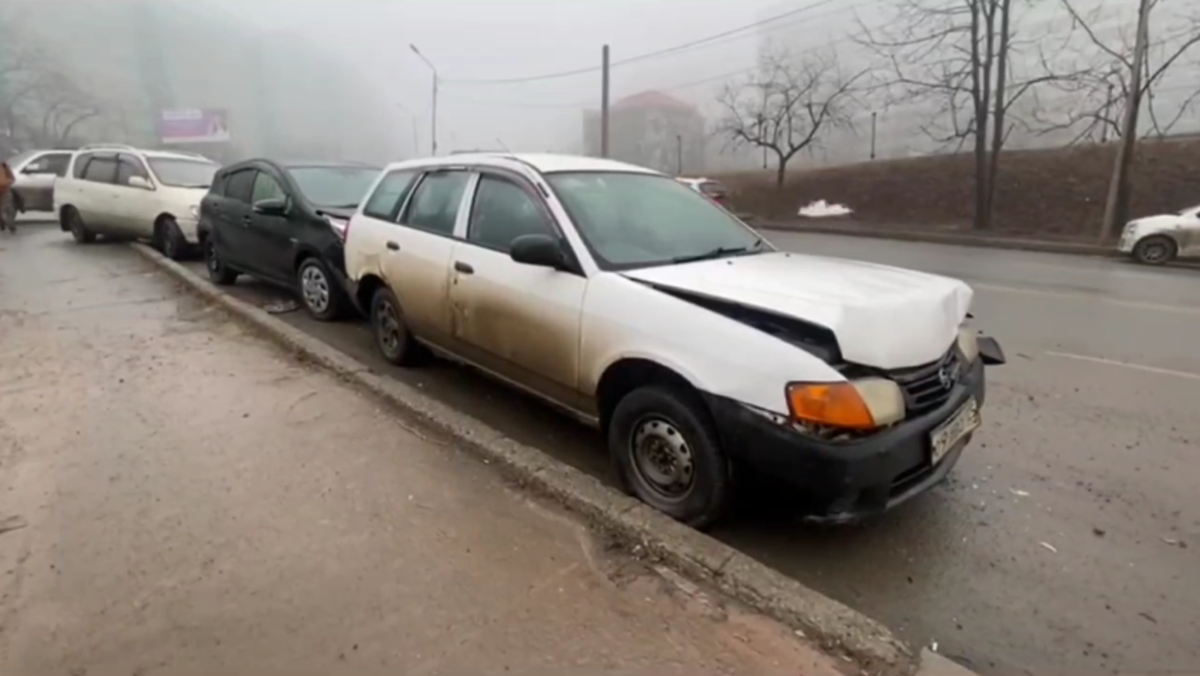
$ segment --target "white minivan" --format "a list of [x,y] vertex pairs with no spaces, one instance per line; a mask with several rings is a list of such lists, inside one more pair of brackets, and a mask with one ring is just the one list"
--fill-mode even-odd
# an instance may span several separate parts
[[345,259],[354,297],[371,319],[380,352],[391,363],[410,366],[427,351],[470,364],[603,430],[621,485],[643,501],[683,522],[703,528],[723,514],[736,481],[749,471],[782,480],[809,503],[810,520],[843,523],[884,512],[937,485],[955,464],[981,422],[986,364],[1004,363],[999,345],[968,325],[972,289],[958,280],[880,265],[779,251],[733,215],[672,178],[637,166],[587,157],[495,154],[430,158],[393,164],[384,170],[348,226]]
[[54,193],[55,211],[64,232],[70,232],[78,243],[93,241],[97,234],[150,240],[157,249],[172,259],[182,258],[198,244],[197,226],[200,202],[207,193],[219,165],[206,157],[186,152],[140,149],[118,144],[99,144],[85,147],[74,154],[65,175],[57,181]]

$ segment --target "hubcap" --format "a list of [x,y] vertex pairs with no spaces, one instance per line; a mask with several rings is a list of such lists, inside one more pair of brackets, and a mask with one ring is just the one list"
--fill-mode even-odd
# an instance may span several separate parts
[[1155,243],[1147,246],[1144,251],[1144,257],[1147,261],[1154,262],[1158,262],[1164,260],[1167,256],[1167,247],[1160,243]]
[[305,303],[313,310],[319,313],[323,312],[328,308],[330,300],[330,290],[328,282],[322,271],[314,265],[308,265],[301,274],[301,290]]
[[661,418],[651,418],[644,420],[635,427],[631,442],[631,451],[633,455],[633,467],[645,485],[665,499],[672,501],[681,500],[689,494],[694,484],[695,471],[692,452],[683,436],[673,424]]
[[379,303],[378,310],[379,338],[382,346],[388,355],[394,355],[399,350],[400,342],[400,323],[394,306],[388,300],[384,300]]

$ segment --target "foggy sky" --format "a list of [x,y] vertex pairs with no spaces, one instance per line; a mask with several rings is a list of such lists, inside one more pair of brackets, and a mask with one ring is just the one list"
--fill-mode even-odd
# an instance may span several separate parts
[[[225,21],[254,28],[250,34],[271,35],[273,43],[290,35],[358,72],[374,94],[360,105],[372,107],[372,119],[394,120],[387,146],[407,156],[428,153],[430,136],[431,75],[427,66],[408,47],[414,43],[437,68],[440,79],[438,131],[439,151],[506,147],[516,151],[581,151],[582,109],[598,107],[600,96],[599,72],[518,84],[468,85],[455,80],[523,77],[599,66],[601,45],[610,44],[614,62],[744,26],[820,0],[188,0],[189,10],[223,14]],[[858,31],[856,14],[869,24],[885,23],[892,0],[841,0],[792,18],[670,55],[613,68],[612,100],[650,89],[664,90],[699,107],[713,118],[719,113],[713,101],[724,80],[750,75],[757,51],[767,34],[785,39],[790,50],[837,49],[840,59],[850,62],[865,58],[850,36]],[[1057,0],[1034,0],[1034,11],[1021,14],[1030,25],[1062,19]],[[1102,6],[1119,9],[1129,18],[1133,8],[1132,0],[1075,0],[1082,10]],[[290,75],[292,82],[320,89],[322,75],[299,72]],[[915,137],[910,125],[895,122],[892,134],[907,141]],[[881,119],[904,121],[905,111],[881,111]],[[87,49],[57,55],[64,59],[87,59]],[[93,8],[118,5],[123,0],[91,0]],[[1164,13],[1191,0],[1163,0]],[[343,129],[329,129],[332,134],[355,134],[353,119]],[[1195,79],[1193,71],[1181,66],[1175,76]],[[63,0],[32,0],[43,7]],[[220,51],[220,42],[204,48]]]

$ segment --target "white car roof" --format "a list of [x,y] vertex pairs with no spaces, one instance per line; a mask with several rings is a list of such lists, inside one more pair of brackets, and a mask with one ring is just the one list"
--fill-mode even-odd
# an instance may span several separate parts
[[504,166],[515,162],[532,168],[541,174],[568,172],[601,171],[638,173],[653,175],[663,175],[658,172],[639,166],[612,160],[583,156],[542,153],[472,153],[430,158],[415,159],[390,164],[386,167],[387,171],[415,167],[452,166],[466,164],[478,164]]
[[148,150],[139,150],[137,151],[147,158],[160,158],[186,160],[209,163],[215,163],[212,159],[205,157],[192,154],[177,153],[170,151]]
[[169,150],[145,149],[118,143],[102,143],[85,146],[73,152],[77,154],[100,152],[122,152],[140,155],[146,158],[157,158],[187,160],[206,163],[216,163],[215,161],[198,153],[173,151]]

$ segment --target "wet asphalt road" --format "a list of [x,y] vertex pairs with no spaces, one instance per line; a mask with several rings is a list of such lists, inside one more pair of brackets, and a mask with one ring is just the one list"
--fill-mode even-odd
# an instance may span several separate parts
[[[1195,671],[1200,661],[1200,499],[1200,421],[1195,413],[1200,394],[1200,360],[1193,342],[1200,333],[1200,274],[1193,270],[1140,268],[1120,261],[771,232],[768,236],[783,248],[894,264],[962,277],[976,288],[975,312],[979,326],[1001,339],[1011,363],[991,371],[986,423],[946,486],[880,521],[854,528],[815,529],[756,514],[733,519],[714,535],[818,589],[886,623],[914,645],[938,644],[938,650],[986,674]],[[375,357],[369,334],[360,323],[317,324],[298,311],[279,316],[353,355],[577,467],[607,477],[603,448],[595,434],[465,369],[442,364],[409,372],[388,368]],[[240,297],[265,306],[280,294],[245,279],[234,290]]]

